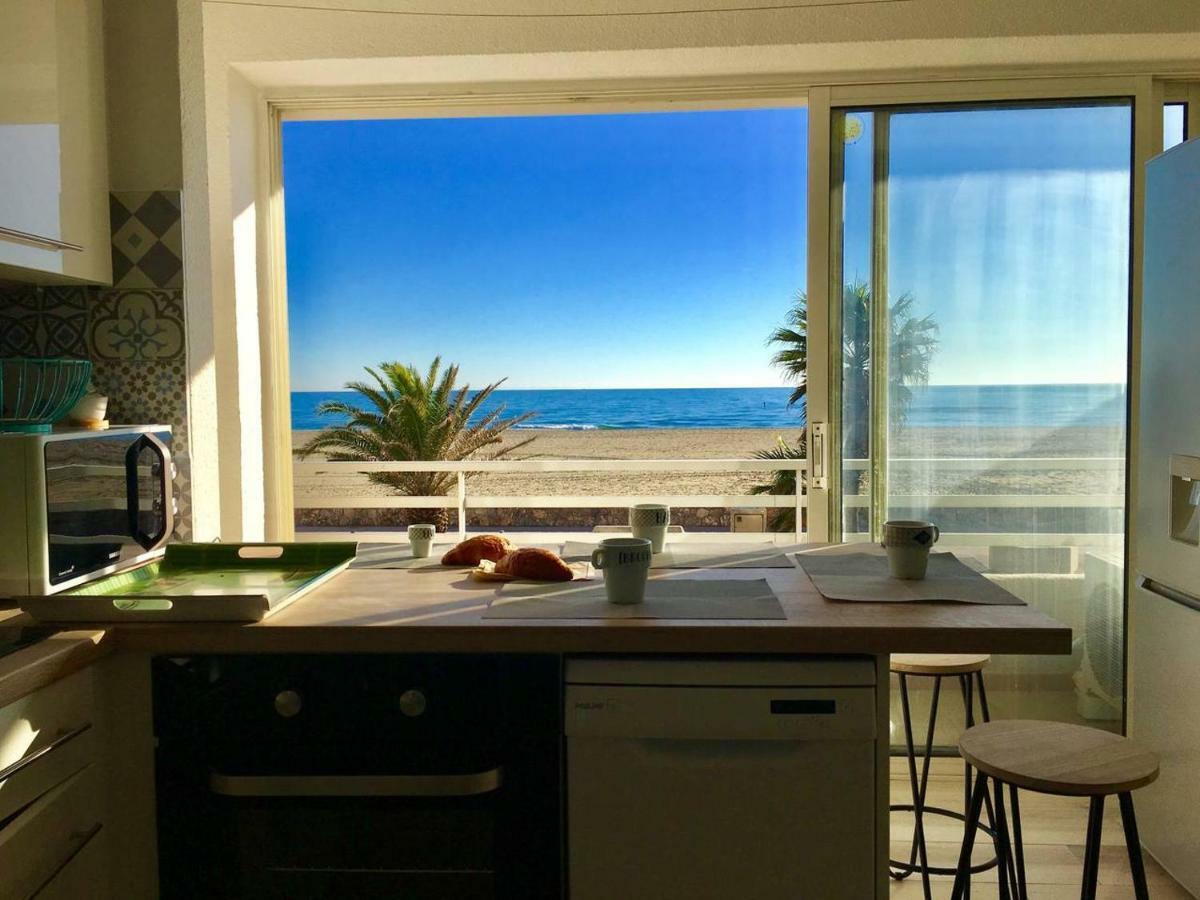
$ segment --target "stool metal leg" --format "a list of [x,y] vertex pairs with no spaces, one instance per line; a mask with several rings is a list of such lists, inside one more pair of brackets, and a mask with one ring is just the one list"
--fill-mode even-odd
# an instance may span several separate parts
[[990,714],[982,671],[981,670],[974,673],[978,683],[978,688],[983,721],[986,723],[991,721]]
[[[967,729],[975,726],[974,681],[971,673],[959,677],[962,690],[965,713],[965,722]],[[984,830],[995,839],[998,826],[997,815],[990,793],[984,792],[984,811],[987,817],[988,827]],[[983,691],[982,672],[977,672],[980,695],[980,704],[985,722],[989,720],[989,711],[987,706],[986,695]],[[1007,873],[1014,885],[1016,881],[1016,875],[1010,855],[1007,869],[999,872],[999,881],[1003,885]],[[971,783],[972,767],[964,761],[965,783],[968,787]],[[964,892],[964,900],[970,900],[970,883],[968,879]],[[1001,865],[998,852],[994,863],[999,867]],[[999,802],[1002,802],[1002,796],[998,794]]]
[[1119,803],[1135,893],[1136,900],[1148,900],[1149,896],[1144,865],[1134,809],[1132,795],[1128,791],[1118,795]]
[[1018,791],[1015,785],[1009,785],[1013,824],[1013,840],[1015,851],[1016,879],[1015,890],[1018,900],[1028,900],[1025,866],[1023,852],[1023,842]]
[[[927,851],[923,826],[923,792],[918,782],[912,727],[911,713],[906,675],[900,672],[899,681],[901,692],[903,725],[904,724],[911,790],[914,800],[914,844],[922,872],[923,889],[925,900],[932,900],[928,871]],[[932,730],[941,678],[935,681],[933,704],[930,717],[930,739],[932,739]],[[924,767],[928,771],[928,749]],[[910,856],[910,864],[914,861]]]
[[951,896],[951,900],[961,900],[969,888],[972,852],[983,804],[984,797],[987,792],[987,779],[981,772],[976,778],[970,805],[965,823],[963,841]]
[[1012,856],[1004,804],[1003,785],[999,779],[993,779],[993,785],[995,796],[995,818],[993,839],[998,862],[997,871],[1000,900],[1011,900],[1010,885],[1010,869]]
[[1081,900],[1095,900],[1097,885],[1105,797],[1101,796],[1092,797],[1090,804],[1084,863],[1084,872],[1081,893]]
[[[972,681],[970,673],[960,676],[960,686],[962,691],[964,707],[965,725],[968,729],[974,725],[974,700],[972,694]],[[964,760],[964,814],[969,813],[973,773],[973,767]],[[969,877],[964,885],[963,896],[964,900],[969,900],[972,891]],[[989,822],[993,827],[994,834],[994,820],[989,806]]]

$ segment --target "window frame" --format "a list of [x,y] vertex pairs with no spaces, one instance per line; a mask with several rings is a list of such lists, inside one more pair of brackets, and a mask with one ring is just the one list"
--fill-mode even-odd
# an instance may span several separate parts
[[[1131,97],[1134,117],[1130,250],[1129,465],[1136,474],[1137,407],[1140,336],[1144,163],[1162,150],[1162,101],[1182,88],[1200,112],[1200,83],[1165,82],[1150,75],[1084,76],[1042,74],[1024,77],[829,84],[810,84],[789,80],[713,80],[627,86],[552,85],[535,91],[498,87],[493,93],[457,92],[369,96],[264,96],[266,207],[259,244],[266,269],[259,311],[262,364],[265,533],[267,540],[294,540],[283,174],[282,169],[282,122],[297,120],[587,114],[760,107],[786,105],[806,106],[809,112],[807,275],[809,339],[808,411],[810,423],[838,424],[838,399],[832,396],[839,377],[831,349],[831,295],[831,247],[840,193],[831,173],[831,114],[834,107],[905,106],[924,104],[1012,102]],[[809,486],[809,540],[825,540],[840,533],[840,450],[837,441],[826,441],[825,471],[834,476],[822,487]],[[1127,510],[1136,508],[1136,484],[1131,474]]]

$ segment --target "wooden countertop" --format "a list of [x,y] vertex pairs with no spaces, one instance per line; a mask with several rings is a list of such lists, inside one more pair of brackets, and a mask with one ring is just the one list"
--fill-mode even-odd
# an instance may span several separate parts
[[[956,653],[1069,654],[1071,630],[1029,606],[977,606],[953,603],[862,604],[824,600],[801,569],[657,570],[652,577],[723,579],[766,579],[779,598],[786,616],[784,620],[676,619],[482,619],[483,613],[501,585],[474,581],[462,570],[435,568],[411,570],[350,569],[260,624],[247,625],[195,623],[77,627],[0,658],[0,707],[57,680],[115,650],[173,654],[215,653],[504,652],[651,654],[829,654]],[[0,626],[32,624],[32,620],[15,610],[0,610]]]
[[[41,641],[0,657],[0,708],[5,706],[94,662],[112,650],[115,643],[105,631],[96,629],[82,629],[57,633]],[[0,625],[26,624],[30,621],[7,611],[0,611]]]
[[381,652],[482,652],[762,654],[1015,653],[1068,654],[1071,646],[1071,630],[1029,606],[977,606],[957,603],[871,604],[826,601],[800,569],[658,570],[653,576],[717,579],[766,578],[787,614],[785,620],[587,619],[482,619],[482,615],[501,585],[473,581],[465,571],[435,568],[407,570],[350,569],[263,622],[251,625],[122,625],[115,630],[120,648],[164,653]]

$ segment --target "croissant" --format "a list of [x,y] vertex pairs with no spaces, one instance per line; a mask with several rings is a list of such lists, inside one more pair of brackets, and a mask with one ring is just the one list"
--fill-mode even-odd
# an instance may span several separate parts
[[498,574],[544,581],[571,581],[575,576],[570,567],[556,554],[546,549],[533,547],[518,549],[508,553],[496,563],[495,572]]
[[472,537],[458,544],[445,553],[441,560],[441,565],[454,566],[477,566],[481,560],[498,561],[514,547],[504,536],[492,534],[484,534]]

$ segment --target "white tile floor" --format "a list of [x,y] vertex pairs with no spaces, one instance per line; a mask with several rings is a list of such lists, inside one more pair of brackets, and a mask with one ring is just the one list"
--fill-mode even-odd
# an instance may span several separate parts
[[[1074,900],[1079,897],[1088,802],[1085,798],[1052,797],[1023,791],[1020,796],[1028,888],[1031,900]],[[1133,898],[1132,884],[1115,797],[1106,805],[1099,876],[1098,900]],[[961,844],[961,823],[942,817],[926,818],[926,833],[930,864],[953,867]],[[963,800],[961,762],[939,759],[929,782],[927,804],[960,810]],[[1150,893],[1153,900],[1194,900],[1147,854],[1145,858]],[[892,814],[892,858],[907,859],[913,830],[912,814],[896,813]],[[920,877],[916,874],[901,882],[892,881],[891,900],[920,900],[924,897]],[[973,877],[972,900],[994,900],[998,895],[995,869]],[[911,794],[909,781],[893,759],[892,800],[903,804]],[[944,900],[950,896],[952,878],[934,877],[931,890],[935,900]],[[991,843],[982,835],[983,843],[977,842],[975,861],[983,861],[993,853]]]

